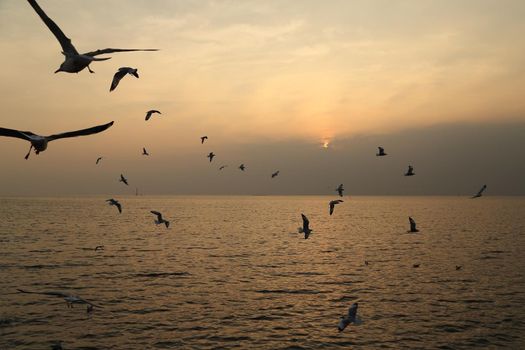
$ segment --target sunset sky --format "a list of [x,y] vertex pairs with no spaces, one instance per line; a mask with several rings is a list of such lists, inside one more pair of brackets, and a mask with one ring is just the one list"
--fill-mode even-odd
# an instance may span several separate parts
[[[525,195],[525,20],[525,2],[521,0],[302,1],[242,1],[94,0],[90,1],[38,0],[41,7],[61,28],[81,53],[107,47],[130,48],[160,48],[159,52],[111,54],[112,60],[92,63],[93,75],[86,70],[77,74],[53,73],[63,60],[57,40],[25,0],[0,0],[0,93],[2,97],[1,127],[26,130],[45,135],[84,128],[114,120],[116,125],[100,135],[52,142],[44,153],[23,160],[30,143],[17,139],[0,137],[0,195],[134,194],[136,186],[144,194],[330,194],[342,182],[351,194],[473,194],[486,182],[488,194]],[[112,76],[122,66],[137,67],[141,78],[125,77],[115,92],[108,92]],[[147,109],[159,109],[163,114],[145,123],[144,116]],[[402,176],[408,164],[413,164],[417,175],[409,180]],[[121,172],[130,179],[130,189],[117,182]],[[374,157],[378,146],[384,146],[389,157]],[[210,165],[206,157],[211,150],[218,155]],[[270,181],[270,174],[279,168],[281,175]],[[143,146],[152,154],[149,158],[140,155]],[[236,168],[243,162],[248,170],[243,174]],[[200,145],[201,135],[210,137],[207,143]],[[98,156],[105,157],[100,165],[94,166]],[[230,166],[221,172],[216,169],[224,163]]]

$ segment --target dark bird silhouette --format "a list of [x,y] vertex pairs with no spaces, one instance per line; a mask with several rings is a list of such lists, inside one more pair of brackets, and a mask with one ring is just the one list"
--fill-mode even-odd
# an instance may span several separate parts
[[34,148],[37,155],[46,149],[49,142],[54,140],[73,137],[90,135],[102,132],[112,126],[114,122],[112,122],[105,124],[85,129],[46,136],[37,135],[29,131],[22,131],[4,128],[0,128],[0,136],[3,136],[19,138],[30,142],[31,144],[29,151],[25,157],[25,159],[28,159],[32,149]]
[[121,174],[120,177],[119,182],[123,182],[124,184],[129,186],[127,179],[122,175],[124,174]]
[[152,114],[154,114],[155,113],[160,115],[161,113],[160,111],[156,110],[150,110],[146,112],[145,120],[147,121],[151,118]]
[[369,266],[369,263],[366,259],[364,262],[366,266]]
[[58,341],[60,342],[57,342],[51,345],[51,350],[63,350],[62,343],[62,342]]
[[462,269],[462,266],[460,265],[456,265],[455,268],[456,272],[457,271]]
[[339,321],[338,328],[339,332],[343,331],[350,323],[357,323],[357,315],[358,303],[356,302],[357,303],[353,303],[351,307],[349,308],[348,313],[346,316],[341,316],[340,323]]
[[271,174],[271,178],[274,178],[279,175],[280,171],[277,171]]
[[94,250],[96,251],[100,250],[104,250],[104,246],[100,245],[98,246],[96,246]]
[[216,155],[212,152],[211,152],[205,157],[209,158],[209,162],[213,162],[212,161],[215,156]]
[[170,224],[170,222],[164,219],[163,218],[161,213],[157,211],[151,211],[151,213],[157,216],[157,219],[153,222],[158,225],[161,224],[165,224],[166,228],[168,228]]
[[415,175],[414,170],[413,172],[414,168],[410,165],[409,164],[407,172],[403,175],[407,176],[411,176]]
[[116,200],[112,198],[105,201],[111,206],[116,206],[120,214],[121,212],[122,214],[122,207],[120,203]]
[[388,155],[384,152],[384,148],[382,147],[378,147],[378,153],[376,153],[376,156],[384,156]]
[[406,232],[412,233],[419,232],[419,231],[416,227],[416,223],[414,219],[411,217],[409,217],[410,230]]
[[28,0],[29,3],[44,23],[57,39],[62,49],[62,53],[65,57],[65,60],[55,72],[56,73],[60,72],[77,73],[87,67],[90,73],[94,73],[89,66],[93,61],[102,61],[110,59],[111,57],[98,58],[94,56],[119,52],[142,51],[156,51],[159,49],[121,49],[109,48],[87,52],[82,54],[79,53],[73,45],[71,40],[67,37],[53,20],[47,16],[35,0]]
[[96,161],[96,165],[100,164],[99,163],[103,158],[104,157],[98,157]]
[[300,233],[304,233],[305,237],[305,239],[308,239],[309,236],[313,230],[314,229],[310,229],[309,225],[309,221],[307,217],[303,214],[301,214],[302,219],[303,221],[303,225],[302,227],[298,227],[298,232]]
[[110,88],[110,92],[116,89],[117,85],[118,86],[121,79],[128,74],[135,76],[135,77],[139,79],[138,70],[130,67],[121,67],[114,75]]
[[91,305],[95,307],[102,308],[102,306],[97,305],[82,298],[65,293],[61,292],[51,291],[38,292],[26,291],[21,289],[17,289],[17,291],[27,294],[34,294],[50,296],[63,298],[66,302],[68,307],[73,307],[73,304],[84,304]]
[[244,164],[241,164],[239,167],[239,168],[241,171],[245,171],[245,167],[246,168]]
[[219,167],[219,170],[223,170],[224,168],[228,166],[229,165],[223,165]]
[[332,215],[334,211],[335,205],[339,204],[340,203],[345,202],[342,200],[333,200],[329,202],[329,214]]
[[476,198],[481,197],[483,193],[487,187],[487,185],[483,185],[481,189],[478,191],[479,192],[470,198]]
[[145,148],[143,146],[143,151],[142,155],[147,156],[149,156],[149,154]]
[[208,138],[207,136],[202,136],[201,138],[200,136],[201,142],[202,145]]
[[420,264],[413,264],[413,268],[417,268],[420,267]]
[[340,197],[343,197],[343,190],[344,192],[343,184],[340,184],[336,189],[335,191],[337,191]]

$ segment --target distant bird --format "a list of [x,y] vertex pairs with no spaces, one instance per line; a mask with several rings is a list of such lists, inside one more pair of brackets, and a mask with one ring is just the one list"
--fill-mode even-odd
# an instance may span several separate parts
[[388,155],[384,152],[384,148],[382,147],[378,147],[378,153],[376,153],[376,156],[384,156]]
[[202,136],[201,138],[200,136],[201,142],[202,145],[208,138],[207,136]]
[[460,265],[456,265],[455,268],[456,272],[457,271],[462,269],[462,266]]
[[280,171],[277,171],[271,174],[271,178],[276,178],[274,177],[278,176]]
[[147,121],[151,118],[152,114],[156,113],[157,114],[163,114],[160,111],[156,110],[150,110],[146,112],[145,120]]
[[62,342],[58,341],[60,342],[57,342],[51,345],[51,350],[63,350],[62,343]]
[[88,314],[93,312],[93,306],[91,305],[87,305],[86,311]]
[[419,232],[419,231],[416,227],[416,223],[414,219],[411,217],[409,217],[410,230],[406,232],[412,233]]
[[244,164],[241,164],[239,167],[239,168],[241,171],[245,171],[245,167],[246,168]]
[[143,151],[142,155],[147,156],[149,156],[149,154],[145,148],[143,146]]
[[151,213],[157,216],[157,220],[154,221],[156,225],[162,224],[164,223],[167,229],[169,226],[170,222],[164,219],[163,218],[161,213],[157,211],[151,211]]
[[112,198],[105,201],[111,206],[116,206],[120,214],[121,212],[122,214],[122,208],[120,203],[116,200]]
[[332,215],[334,211],[335,205],[339,204],[340,203],[345,202],[342,200],[333,200],[329,202],[329,214]]
[[21,289],[17,289],[19,292],[29,294],[36,294],[50,296],[59,297],[63,298],[66,302],[68,307],[73,307],[73,304],[84,304],[91,305],[95,307],[102,308],[102,306],[97,305],[82,298],[61,292],[52,291],[36,292],[26,291]]
[[53,20],[47,16],[45,12],[41,9],[36,0],[28,0],[29,3],[44,23],[53,34],[61,45],[62,53],[65,57],[65,60],[55,72],[55,73],[59,72],[78,73],[87,67],[90,73],[94,73],[89,66],[93,61],[101,61],[110,59],[110,57],[100,58],[96,58],[95,56],[103,54],[108,54],[118,52],[143,51],[156,51],[159,49],[122,49],[108,48],[80,54],[73,45],[71,40],[67,37]]
[[209,162],[213,162],[212,161],[215,156],[216,155],[212,152],[210,152],[207,156],[208,159],[209,157]]
[[121,79],[128,74],[135,76],[137,78],[139,78],[138,71],[136,68],[126,67],[121,67],[114,75],[110,88],[110,92],[116,89]]
[[309,228],[309,221],[307,217],[303,214],[301,214],[303,222],[303,226],[298,228],[298,232],[300,233],[304,233],[305,235],[305,239],[308,239],[309,236],[313,230]]
[[340,323],[339,321],[338,328],[339,332],[343,331],[350,323],[354,323],[354,324],[358,323],[357,312],[358,307],[358,303],[356,302],[357,303],[353,303],[351,307],[349,308],[348,313],[346,316],[341,316]]
[[369,266],[369,263],[366,259],[364,262],[366,266]]
[[340,197],[343,197],[343,190],[344,192],[343,184],[340,184],[336,189],[335,191],[337,191]]
[[412,176],[416,174],[412,171],[414,170],[412,166],[410,165],[409,164],[407,172],[403,175],[408,176]]
[[29,151],[25,157],[25,159],[28,159],[31,152],[32,148],[34,148],[37,155],[46,149],[49,142],[54,140],[73,137],[90,135],[102,132],[112,126],[114,122],[112,121],[109,123],[85,129],[46,136],[37,135],[29,131],[22,131],[4,128],[0,128],[0,136],[14,137],[22,139],[30,142],[31,144]]
[[104,157],[98,157],[96,161],[97,166],[99,163],[103,158]]
[[223,165],[219,167],[219,170],[223,170],[224,168],[228,166],[229,165]]
[[413,264],[413,268],[417,268],[420,267],[420,264]]
[[104,246],[100,245],[98,246],[96,246],[94,250],[96,251],[99,250],[104,250]]
[[483,192],[484,192],[487,187],[487,185],[483,185],[481,189],[478,191],[479,192],[470,198],[476,198],[481,197]]
[[129,186],[127,179],[122,175],[124,174],[121,174],[120,177],[119,182],[123,182],[124,184]]

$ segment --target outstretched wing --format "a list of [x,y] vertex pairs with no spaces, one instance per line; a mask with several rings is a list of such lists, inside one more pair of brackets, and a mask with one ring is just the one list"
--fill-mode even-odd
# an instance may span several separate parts
[[26,135],[34,135],[34,134],[28,131],[20,131],[12,129],[2,128],[0,128],[0,136],[13,137],[19,138],[25,140],[30,141],[29,137]]
[[335,205],[334,201],[332,201],[329,203],[330,209],[329,214],[332,215],[334,210]]
[[110,92],[114,90],[118,85],[121,79],[128,73],[127,70],[123,70],[121,69],[115,73],[111,84],[110,91]]
[[66,37],[66,36],[54,21],[46,15],[46,13],[41,9],[36,0],[28,0],[29,3],[37,13],[41,19],[43,21],[59,42],[65,55],[68,54],[78,55],[78,51],[76,49],[73,45],[70,39]]
[[150,211],[152,214],[156,215],[159,221],[162,221],[162,214],[160,212],[156,211],[152,211],[154,210]]
[[358,304],[356,303],[354,303],[349,309],[348,313],[348,317],[350,321],[351,322],[355,322],[357,314]]
[[411,231],[415,231],[416,229],[416,223],[414,219],[410,217],[409,218],[410,227]]
[[63,297],[69,297],[70,295],[65,293],[52,291],[38,292],[26,291],[21,289],[17,289],[19,292],[29,294],[35,294],[52,296]]
[[84,53],[85,56],[88,56],[93,57],[98,55],[105,54],[120,52],[124,52],[141,51],[158,51],[158,49],[123,49],[107,48],[105,49],[101,49],[94,51]]
[[105,124],[85,129],[75,131],[52,135],[47,137],[47,140],[50,141],[63,138],[75,137],[80,136],[84,136],[99,133],[107,129],[112,126],[114,122],[112,121],[109,123]]
[[301,214],[303,222],[303,229],[304,231],[308,231],[309,229],[309,221],[307,217],[303,214]]

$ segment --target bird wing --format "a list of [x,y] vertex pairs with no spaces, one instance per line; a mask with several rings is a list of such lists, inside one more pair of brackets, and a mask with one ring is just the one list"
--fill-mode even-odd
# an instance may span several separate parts
[[100,163],[99,162],[102,158],[103,157],[98,157],[100,158],[97,158],[96,164]]
[[53,20],[47,16],[45,12],[41,9],[36,0],[28,0],[29,3],[37,13],[41,19],[49,29],[54,35],[59,42],[65,55],[68,54],[78,55],[79,53],[73,45],[70,39],[67,37]]
[[160,49],[125,49],[111,48],[108,48],[104,49],[100,49],[93,51],[85,53],[83,55],[93,57],[98,55],[105,54],[120,52],[144,51],[157,51]]
[[125,70],[120,70],[115,73],[111,84],[110,91],[110,92],[114,90],[118,85],[120,81],[128,72]]
[[116,201],[115,200],[115,205],[116,205],[119,211],[119,213],[122,213],[122,208],[120,203]]
[[149,211],[153,214],[157,216],[158,220],[158,221],[162,221],[162,214],[160,212],[156,211],[151,210],[153,211]]
[[2,128],[0,128],[0,136],[14,137],[29,141],[31,139],[27,136],[29,135],[36,135],[31,132],[27,131],[20,131],[12,129]]
[[348,314],[348,318],[349,318],[351,322],[355,322],[357,314],[358,305],[359,304],[355,303],[349,308]]
[[380,154],[384,152],[384,148],[382,147],[378,147],[379,152]]
[[330,209],[330,210],[329,214],[332,215],[334,210],[335,205],[334,201],[332,201],[329,203]]
[[416,229],[416,224],[415,220],[410,217],[409,218],[410,227],[411,231],[417,230]]
[[84,136],[99,133],[107,129],[112,126],[114,122],[112,121],[109,123],[105,124],[85,129],[53,135],[46,137],[48,141],[50,141],[58,139],[71,137]]
[[303,222],[303,229],[304,231],[308,231],[309,227],[309,221],[307,217],[303,214],[301,214]]
[[343,331],[347,326],[349,323],[347,319],[342,317],[340,320],[339,325],[338,323],[338,328],[339,332]]
[[35,294],[53,296],[64,297],[68,297],[71,295],[61,292],[52,291],[38,292],[26,291],[21,289],[17,289],[19,292],[29,294]]

